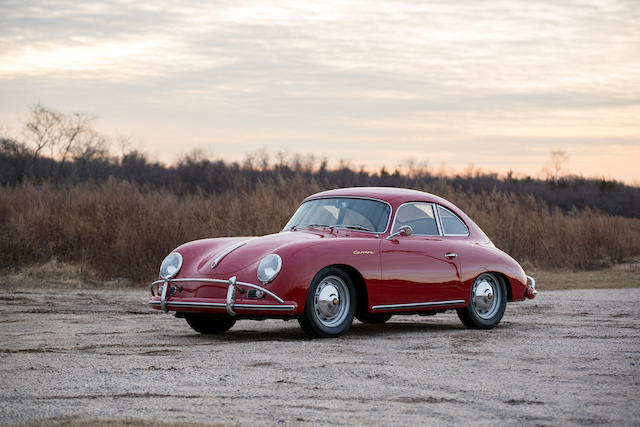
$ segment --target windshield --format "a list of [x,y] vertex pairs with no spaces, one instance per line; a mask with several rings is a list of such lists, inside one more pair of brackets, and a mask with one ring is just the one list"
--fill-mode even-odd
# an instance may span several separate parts
[[285,227],[287,229],[309,227],[328,227],[343,228],[381,233],[386,230],[390,213],[390,206],[383,202],[374,200],[355,198],[338,197],[334,198],[325,198],[310,200],[303,203]]

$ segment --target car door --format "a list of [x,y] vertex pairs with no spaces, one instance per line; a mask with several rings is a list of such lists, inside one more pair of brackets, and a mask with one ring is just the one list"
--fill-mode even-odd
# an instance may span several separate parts
[[420,202],[412,202],[401,205],[397,210],[392,229],[392,233],[407,225],[413,228],[411,235],[399,235],[389,240],[382,240],[380,247],[381,273],[380,291],[372,305],[380,309],[379,306],[395,306],[388,309],[407,309],[437,307],[461,304],[460,300],[464,300],[461,284],[459,257],[459,241],[447,239],[438,220],[438,210],[435,204]]

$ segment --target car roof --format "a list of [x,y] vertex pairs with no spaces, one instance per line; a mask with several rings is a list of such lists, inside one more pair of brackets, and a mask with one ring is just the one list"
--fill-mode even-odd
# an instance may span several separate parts
[[432,194],[420,191],[402,188],[388,187],[353,187],[349,188],[343,188],[325,191],[314,194],[306,198],[305,201],[318,198],[329,197],[362,197],[382,200],[394,205],[400,204],[405,202],[414,201],[434,202],[449,205],[450,203],[443,199]]
[[433,194],[425,192],[403,188],[387,187],[353,187],[349,188],[343,188],[325,191],[314,194],[306,198],[303,202],[306,201],[326,197],[356,197],[369,198],[381,200],[390,204],[395,210],[402,204],[408,202],[419,202],[436,203],[447,208],[462,218],[466,224],[470,231],[470,235],[474,237],[477,241],[486,242],[490,242],[489,238],[483,232],[466,213],[447,200]]

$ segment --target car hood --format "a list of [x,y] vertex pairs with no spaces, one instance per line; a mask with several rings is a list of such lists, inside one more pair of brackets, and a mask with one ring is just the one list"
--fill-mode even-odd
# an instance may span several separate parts
[[[253,264],[258,264],[266,255],[279,252],[282,248],[306,242],[310,243],[325,238],[337,237],[329,233],[302,231],[288,231],[275,234],[257,237],[220,238],[206,239],[188,243],[179,247],[176,251],[182,253],[185,263],[197,264],[196,268],[199,274],[205,275],[232,274]],[[215,268],[211,268],[215,259],[219,259]]]

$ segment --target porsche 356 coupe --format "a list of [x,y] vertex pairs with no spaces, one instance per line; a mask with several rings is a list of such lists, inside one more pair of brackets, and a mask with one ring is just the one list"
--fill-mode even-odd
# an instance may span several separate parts
[[296,318],[305,334],[314,337],[335,337],[346,333],[355,317],[363,323],[384,323],[394,315],[431,315],[454,308],[465,326],[475,328],[493,328],[501,321],[507,302],[535,298],[535,282],[514,259],[497,248],[476,224],[463,212],[451,203],[435,195],[407,189],[362,187],[325,191],[307,197],[281,232],[261,237],[232,237],[204,239],[182,244],[162,261],[158,280],[151,284],[151,306],[185,319],[192,328],[201,333],[223,333],[232,327],[237,319]]

